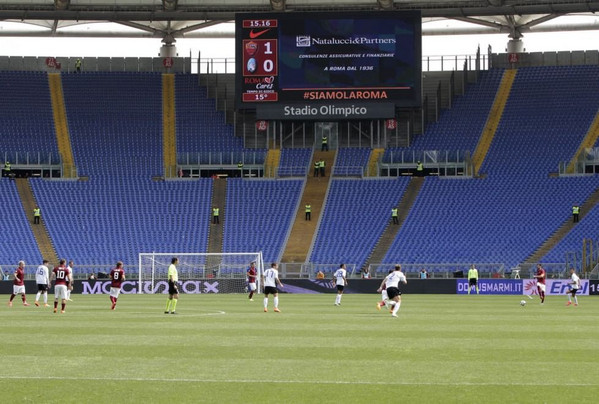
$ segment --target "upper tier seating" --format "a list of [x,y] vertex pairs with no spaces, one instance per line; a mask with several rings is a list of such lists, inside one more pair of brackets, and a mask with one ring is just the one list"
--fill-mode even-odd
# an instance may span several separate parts
[[311,173],[309,170],[312,154],[312,149],[306,148],[286,148],[281,150],[280,160],[279,164],[278,173],[279,176],[304,176]]
[[333,175],[340,176],[362,176],[368,164],[371,151],[371,148],[339,148],[333,171]]

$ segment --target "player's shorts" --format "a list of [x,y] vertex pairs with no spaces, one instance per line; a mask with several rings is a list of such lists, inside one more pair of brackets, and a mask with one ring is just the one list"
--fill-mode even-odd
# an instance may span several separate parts
[[109,293],[111,297],[118,298],[120,293],[121,288],[111,287],[110,289],[110,293]]
[[537,282],[537,288],[538,288],[543,292],[547,291],[546,290],[546,285],[539,282]]
[[254,291],[256,291],[256,284],[254,281],[253,283],[249,283],[248,286],[249,286],[249,290]]
[[46,284],[37,284],[37,287],[38,291],[45,292],[49,291],[48,290],[48,285]]
[[19,285],[13,285],[13,294],[17,295],[18,294],[25,294],[25,286],[23,285],[17,286]]
[[386,289],[383,289],[381,293],[381,297],[383,301],[388,300],[388,294]]
[[568,292],[569,293],[573,296],[576,295],[579,289],[577,288],[570,288]]
[[55,299],[67,299],[67,290],[68,290],[66,285],[55,285]]
[[278,289],[275,287],[269,286],[265,286],[264,289],[264,294],[266,295],[273,294],[278,294]]
[[477,279],[475,278],[469,278],[469,286],[476,286],[477,284]]
[[168,284],[168,291],[169,295],[179,294],[178,288],[176,283],[174,282],[169,281]]
[[402,292],[396,287],[389,287],[385,290],[387,290],[388,298],[391,299],[392,299],[397,296],[401,296]]
[[343,292],[344,288],[344,285],[337,284],[336,287],[338,292]]

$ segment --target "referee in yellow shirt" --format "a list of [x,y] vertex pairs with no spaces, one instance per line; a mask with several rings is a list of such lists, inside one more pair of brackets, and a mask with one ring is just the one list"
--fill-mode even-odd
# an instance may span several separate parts
[[179,262],[177,257],[173,257],[169,266],[168,271],[168,289],[169,297],[166,304],[165,314],[176,314],[176,307],[178,300],[179,295],[178,286],[178,272],[176,266]]

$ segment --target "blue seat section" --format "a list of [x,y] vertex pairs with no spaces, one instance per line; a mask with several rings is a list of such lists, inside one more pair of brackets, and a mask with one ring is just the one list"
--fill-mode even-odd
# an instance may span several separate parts
[[564,262],[567,253],[572,252],[576,252],[580,255],[581,248],[583,244],[583,239],[592,240],[595,244],[597,241],[597,230],[599,227],[599,205],[596,205],[582,218],[580,220],[565,237],[546,254],[541,260],[541,262],[547,262],[551,263],[556,262]]
[[2,217],[2,227],[3,231],[2,240],[0,244],[0,264],[6,264],[11,266],[7,268],[3,267],[4,271],[8,270],[11,273],[17,266],[18,261],[23,260],[29,265],[35,266],[41,264],[42,258],[35,239],[30,227],[29,222],[34,212],[24,212],[16,186],[14,181],[9,180],[5,178],[0,178],[0,217]]
[[573,157],[599,109],[599,66],[579,66],[532,67],[519,69],[495,137],[487,156],[481,168],[481,172],[501,174],[505,173],[545,177],[550,172],[556,172],[561,161],[567,162]]
[[128,265],[137,265],[139,252],[206,252],[209,228],[212,187],[211,179],[202,179],[191,181],[178,181],[156,182],[147,179],[131,178],[113,178],[106,176],[86,181],[47,181],[39,179],[30,180],[31,184],[44,215],[44,219],[59,256],[73,259],[77,265],[101,265],[112,264],[121,259]]
[[315,242],[309,262],[322,264],[339,263],[356,264],[359,269],[364,263],[390,220],[392,207],[397,205],[409,182],[409,178],[401,177],[397,178],[377,179],[333,179],[331,183]]
[[467,90],[463,96],[454,98],[451,109],[442,110],[439,121],[428,125],[424,135],[415,137],[413,143],[409,149],[391,147],[386,149],[383,158],[383,162],[388,163],[398,162],[399,152],[407,150],[413,151],[432,150],[465,150],[474,151],[484,127],[495,98],[496,93],[503,75],[503,69],[493,69],[481,73],[480,80],[474,84],[469,84]]
[[371,150],[370,148],[339,148],[337,156],[333,170],[333,174],[337,176],[362,176],[364,173],[369,161]]
[[163,174],[162,137],[162,85],[160,73],[106,72],[87,72],[80,74],[63,75],[62,82],[72,147],[76,165],[80,175],[98,176],[141,177],[149,178]]
[[469,262],[488,263],[504,263],[509,268],[521,263],[547,239],[571,214],[572,200],[584,200],[599,183],[598,177],[550,178],[537,178],[534,182],[514,177],[491,176],[480,180],[449,180],[428,176],[405,222],[384,259],[384,263],[465,263]]
[[[599,85],[599,67],[595,66],[520,68],[495,137],[481,169],[489,176],[485,179],[456,180],[428,177],[402,228],[388,252],[383,262],[432,263],[494,262],[503,263],[509,268],[522,262],[544,242],[563,222],[571,217],[571,206],[576,203],[581,204],[599,184],[599,176],[560,178],[549,178],[549,174],[556,171],[559,163],[570,159],[575,153],[599,107],[599,95],[595,90]],[[580,240],[560,242],[560,249],[579,250]],[[460,145],[459,133],[447,132],[450,139]]]
[[265,262],[271,262],[278,261],[281,257],[288,232],[295,217],[298,201],[301,196],[304,180],[294,179],[272,180],[247,180],[236,178],[230,178],[227,184],[227,196],[223,243],[223,252],[255,252],[262,251]]
[[312,148],[287,148],[281,150],[280,160],[279,164],[278,173],[279,176],[305,176],[309,171],[312,153]]
[[12,163],[16,162],[11,158],[17,153],[39,153],[46,154],[51,153],[58,157],[58,147],[55,132],[52,107],[47,74],[39,72],[0,71],[0,87],[2,91],[2,97],[0,97],[0,124],[2,140],[0,147],[0,153],[8,152]]
[[215,100],[208,97],[206,87],[198,85],[198,74],[177,74],[175,78],[177,148],[179,164],[237,164],[240,160],[247,164],[264,164],[266,153],[266,149],[244,149],[243,138],[234,135],[234,126],[226,122],[224,113],[216,109]]

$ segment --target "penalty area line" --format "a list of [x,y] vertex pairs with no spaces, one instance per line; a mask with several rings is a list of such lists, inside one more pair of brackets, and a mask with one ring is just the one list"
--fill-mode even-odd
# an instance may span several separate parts
[[[507,383],[495,382],[424,382],[394,381],[333,381],[311,380],[269,380],[268,383],[283,384],[342,385],[369,385],[392,386],[477,386],[485,387],[486,386],[526,387],[537,386],[543,387],[556,385],[552,383],[505,382]],[[155,378],[151,377],[147,378],[141,377],[87,377],[65,376],[33,376],[1,375],[0,380],[58,380],[81,381],[108,381],[121,382],[125,381],[138,382],[155,382],[178,383],[209,383],[213,384],[220,383],[240,383],[255,384],[257,380],[245,379],[229,379],[225,380],[192,378]],[[596,383],[567,383],[558,385],[561,387],[585,387],[596,386]]]

